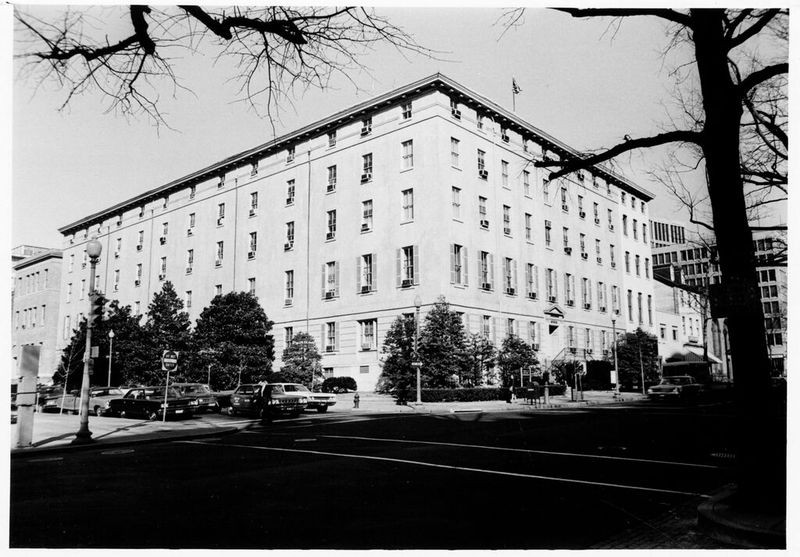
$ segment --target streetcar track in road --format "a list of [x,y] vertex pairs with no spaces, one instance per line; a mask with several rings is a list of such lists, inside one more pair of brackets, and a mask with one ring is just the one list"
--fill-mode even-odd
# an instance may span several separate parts
[[203,445],[218,447],[222,446],[234,448],[268,451],[327,456],[395,463],[457,471],[462,471],[492,475],[522,478],[599,487],[605,487],[628,490],[706,498],[710,499],[711,495],[701,493],[631,485],[575,479],[553,476],[548,476],[506,471],[440,464],[422,461],[367,455],[352,454],[306,449],[299,449],[245,445],[226,443],[222,444],[218,443],[213,444],[198,440],[186,440],[179,443]]
[[421,441],[402,439],[380,438],[358,436],[322,435],[317,437],[342,439],[359,440],[411,444],[442,446],[491,450],[546,455],[576,457],[609,460],[668,465],[706,469],[726,469],[726,467],[711,465],[650,459],[579,453],[514,448],[444,442]]

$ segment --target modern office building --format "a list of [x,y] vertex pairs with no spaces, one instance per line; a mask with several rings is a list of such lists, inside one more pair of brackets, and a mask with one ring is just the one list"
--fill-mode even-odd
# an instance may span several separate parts
[[16,372],[22,345],[40,346],[39,363],[39,382],[48,383],[57,367],[60,358],[57,349],[59,298],[61,290],[61,251],[29,246],[20,246],[12,250],[13,278],[12,305],[12,341],[13,377],[17,376]]
[[678,221],[650,220],[651,238],[651,246],[654,248],[664,247],[677,244],[683,244],[687,242],[684,224]]
[[545,363],[572,355],[602,358],[610,347],[613,318],[618,330],[653,327],[653,287],[648,222],[649,192],[603,166],[552,181],[533,162],[578,156],[576,151],[485,98],[438,73],[355,106],[265,144],[226,159],[61,228],[65,238],[60,341],[64,344],[85,309],[88,279],[85,243],[96,235],[104,249],[97,269],[98,288],[142,313],[165,280],[172,280],[194,320],[215,295],[233,290],[254,292],[273,322],[277,357],[293,334],[306,330],[316,338],[326,376],[353,376],[361,389],[372,389],[379,378],[383,337],[397,315],[414,312],[414,298],[420,296],[423,314],[441,295],[461,314],[470,332],[485,334],[498,344],[511,332],[533,342]]
[[[768,346],[775,374],[781,375],[785,374],[786,344],[786,331],[788,311],[787,300],[788,295],[785,240],[773,233],[762,231],[755,233],[753,241],[755,251]],[[692,287],[704,287],[721,283],[721,273],[716,258],[716,249],[711,241],[653,247],[654,268],[658,274],[669,273],[668,267],[678,268],[679,282]],[[723,327],[723,335],[727,334]]]

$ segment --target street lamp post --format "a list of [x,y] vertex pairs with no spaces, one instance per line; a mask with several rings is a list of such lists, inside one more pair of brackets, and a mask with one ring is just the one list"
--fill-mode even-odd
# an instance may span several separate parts
[[71,443],[76,444],[87,444],[92,442],[91,436],[92,434],[88,427],[89,399],[90,387],[90,373],[91,341],[94,317],[93,311],[95,295],[95,275],[96,265],[102,252],[102,244],[94,238],[87,243],[86,252],[90,259],[89,296],[89,309],[86,327],[86,341],[84,357],[84,364],[81,391],[80,426],[75,438]]
[[617,340],[615,324],[616,321],[614,317],[612,317],[612,350],[614,363],[615,379],[615,398],[620,396],[620,382],[618,366],[617,357]]
[[414,300],[415,310],[415,320],[414,343],[413,350],[414,348],[414,362],[416,370],[416,405],[422,405],[421,396],[421,374],[419,362],[418,349],[419,323],[419,315],[421,304],[421,300],[418,294],[416,295]]
[[109,330],[108,336],[110,344],[109,345],[109,356],[108,373],[108,377],[107,386],[111,388],[112,359],[113,361],[113,341],[115,334],[113,330]]

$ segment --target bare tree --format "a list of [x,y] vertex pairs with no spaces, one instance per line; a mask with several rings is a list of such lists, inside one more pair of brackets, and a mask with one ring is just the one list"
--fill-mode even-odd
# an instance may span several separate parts
[[213,53],[215,61],[229,60],[233,68],[231,80],[238,85],[239,100],[246,102],[260,115],[274,115],[285,102],[291,104],[292,92],[313,87],[324,88],[336,74],[348,77],[349,72],[366,69],[359,61],[359,56],[380,43],[391,44],[402,52],[430,55],[431,51],[418,45],[410,35],[370,9],[359,7],[300,7],[278,6],[213,8],[205,6],[159,6],[134,5],[111,7],[71,7],[59,8],[15,7],[15,35],[21,76],[39,86],[52,83],[66,92],[62,109],[77,95],[96,91],[107,101],[108,109],[127,116],[144,114],[158,124],[167,123],[159,105],[163,91],[185,89],[173,67],[181,56]]
[[[786,84],[788,69],[788,9],[694,9],[682,11],[669,9],[559,9],[575,18],[612,17],[654,17],[664,21],[671,45],[686,44],[694,55],[687,67],[694,79],[685,83],[696,108],[672,128],[646,137],[625,136],[621,142],[587,156],[536,162],[537,166],[554,168],[550,180],[608,161],[630,151],[667,145],[693,148],[704,165],[711,222],[716,241],[725,294],[732,351],[737,409],[737,462],[738,502],[779,509],[785,497],[785,418],[776,420],[769,402],[770,366],[756,272],[756,262],[749,219],[754,198],[765,203],[775,191],[786,193],[785,166],[788,155]],[[520,25],[523,20],[519,11],[512,10],[506,14],[509,25]]]

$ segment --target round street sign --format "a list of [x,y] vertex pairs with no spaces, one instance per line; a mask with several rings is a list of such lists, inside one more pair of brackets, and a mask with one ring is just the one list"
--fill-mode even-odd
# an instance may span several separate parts
[[162,371],[173,371],[177,369],[178,363],[178,352],[170,350],[165,350],[162,355]]

